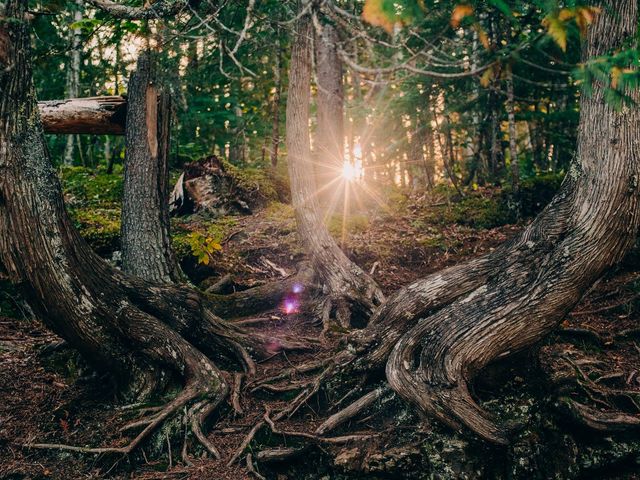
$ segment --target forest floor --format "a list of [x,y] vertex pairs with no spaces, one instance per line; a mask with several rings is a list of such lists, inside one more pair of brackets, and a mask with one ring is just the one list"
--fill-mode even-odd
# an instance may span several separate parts
[[[230,467],[225,465],[252,426],[263,418],[266,409],[274,410],[291,398],[262,392],[250,393],[251,385],[245,387],[241,399],[244,415],[237,417],[229,407],[221,410],[208,436],[223,454],[220,462],[203,456],[191,459],[193,465],[187,467],[180,462],[181,444],[168,445],[161,458],[147,458],[143,451],[132,459],[33,450],[22,446],[32,442],[49,442],[88,446],[123,445],[127,439],[117,430],[130,416],[105,379],[87,375],[74,354],[65,350],[44,354],[42,349],[60,340],[37,321],[2,317],[0,321],[0,479],[40,479],[113,478],[146,479],[235,479],[254,478],[248,472],[243,458]],[[343,228],[341,217],[331,219],[328,224],[350,257],[372,274],[387,294],[429,273],[489,251],[521,230],[522,224],[486,228],[442,222],[443,209],[455,209],[440,199],[404,199],[401,211],[377,207],[352,215]],[[598,282],[562,325],[569,333],[561,333],[545,343],[542,349],[581,349],[608,377],[592,379],[613,388],[640,393],[640,340],[632,334],[617,339],[616,334],[638,328],[640,265],[629,260]],[[204,287],[229,272],[240,289],[293,272],[303,256],[297,242],[291,206],[275,203],[252,215],[227,218],[218,224],[224,226],[221,253],[216,253],[210,264],[193,266]],[[275,467],[257,466],[269,479],[290,480],[301,478],[400,478],[368,466],[369,476],[361,472],[349,473],[348,461],[331,463],[321,452],[337,448],[343,459],[350,451],[343,446],[320,448],[317,453]],[[302,314],[287,314],[281,309],[261,315],[262,320],[247,327],[275,337],[315,337],[320,331]],[[379,434],[393,428],[394,422],[376,415],[351,423],[351,431],[377,435],[365,448],[387,451],[396,446],[397,437]],[[331,354],[331,345],[316,345],[311,351],[286,355],[282,353],[258,365],[258,377],[267,376],[305,360]],[[296,416],[279,424],[282,430],[312,432],[322,419],[317,410],[331,399],[312,402]],[[262,431],[256,438],[257,444],[286,444],[294,438]],[[177,220],[180,227],[191,231],[210,224],[207,219]],[[515,386],[528,384],[527,370],[516,369]],[[478,395],[491,404],[492,395],[478,386]],[[602,475],[591,478],[640,478],[629,473],[619,477]],[[415,424],[405,427],[420,435],[420,427]]]

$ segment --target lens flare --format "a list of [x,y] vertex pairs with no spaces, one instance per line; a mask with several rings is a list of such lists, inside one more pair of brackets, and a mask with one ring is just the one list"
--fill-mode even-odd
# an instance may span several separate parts
[[349,182],[354,181],[357,177],[357,173],[354,165],[350,162],[349,161],[345,161],[343,165],[342,175],[343,179]]
[[283,307],[284,313],[288,315],[293,314],[298,312],[299,306],[299,302],[295,299],[286,299],[283,305]]

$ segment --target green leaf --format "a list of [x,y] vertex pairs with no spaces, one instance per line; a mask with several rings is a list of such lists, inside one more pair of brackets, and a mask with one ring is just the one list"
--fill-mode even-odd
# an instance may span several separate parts
[[492,5],[507,17],[510,18],[514,18],[513,13],[511,9],[507,3],[502,0],[491,0],[488,2]]
[[567,35],[566,24],[558,16],[554,15],[549,15],[543,20],[542,24],[547,30],[548,35],[551,37],[562,50],[562,51],[566,51],[567,43]]

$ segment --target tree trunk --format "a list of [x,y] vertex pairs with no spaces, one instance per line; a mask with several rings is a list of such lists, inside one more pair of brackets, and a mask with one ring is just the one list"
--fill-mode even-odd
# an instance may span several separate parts
[[245,128],[242,108],[239,106],[235,106],[234,111],[236,118],[236,126],[232,132],[232,137],[229,150],[229,162],[235,165],[243,164],[245,160],[246,146]]
[[158,86],[154,63],[149,52],[144,52],[138,60],[137,68],[129,81],[126,138],[126,154],[124,166],[124,183],[121,231],[122,253],[122,265],[124,271],[148,280],[167,283],[180,281],[183,277],[172,250],[169,237],[168,184],[168,163],[171,107],[169,95]]
[[356,324],[369,317],[376,303],[382,301],[382,294],[376,283],[361,269],[346,257],[329,233],[322,220],[314,176],[309,174],[313,171],[310,147],[309,130],[309,117],[311,66],[311,41],[312,30],[308,16],[304,15],[296,23],[295,35],[292,47],[286,117],[286,136],[289,172],[292,192],[292,202],[295,210],[298,232],[305,249],[311,258],[311,262],[320,279],[326,296],[320,308],[320,315],[326,327],[332,314],[340,324],[347,326],[352,322]]
[[515,103],[514,98],[513,75],[511,69],[509,68],[506,81],[507,87],[507,103],[506,103],[508,118],[509,140],[509,146],[511,173],[511,183],[513,192],[517,195],[519,191],[520,181],[520,176],[518,155],[517,146],[517,133],[515,117]]
[[[464,192],[460,189],[454,168],[455,162],[455,157],[453,147],[453,140],[451,132],[451,124],[448,114],[444,114],[445,124],[441,129],[444,137],[444,145],[440,141],[440,133],[436,131],[437,139],[438,137],[440,151],[442,156],[444,169],[452,184],[460,196],[464,198]],[[437,124],[437,111],[434,117],[436,120],[436,126],[440,129]]]
[[490,150],[490,174],[494,183],[499,184],[499,180],[502,174],[504,163],[502,151],[500,131],[500,111],[498,107],[498,100],[495,92],[491,91],[489,94],[490,118],[490,126],[488,130],[490,139],[489,138]]
[[424,156],[424,167],[427,180],[427,188],[432,189],[435,184],[435,168],[436,164],[434,131],[432,125],[432,117],[433,113],[429,107],[427,107],[424,129],[424,136],[425,134],[424,142],[426,146],[426,156]]
[[[71,46],[69,54],[69,69],[67,75],[67,87],[66,95],[70,98],[77,98],[79,95],[79,88],[81,57],[81,31],[79,28],[71,29]],[[74,136],[70,135],[66,139],[66,145],[64,155],[64,163],[71,166],[73,162]],[[73,15],[73,21],[78,22],[82,20],[83,0],[76,0]]]
[[106,97],[96,97],[43,101],[37,102],[45,133],[58,134],[104,134],[120,135],[124,134],[126,118],[126,100],[121,96]]
[[[368,369],[386,364],[386,376],[392,388],[423,411],[456,429],[466,426],[488,441],[503,443],[508,442],[508,429],[475,403],[466,383],[489,363],[533,345],[556,328],[593,284],[633,246],[640,222],[640,112],[637,92],[629,92],[637,103],[619,111],[605,101],[603,87],[595,82],[592,96],[581,96],[577,160],[570,169],[561,190],[542,213],[518,236],[488,255],[434,274],[402,289],[382,306],[370,321],[369,327],[355,335],[355,350],[375,345],[358,363]],[[637,33],[638,5],[635,0],[609,0],[588,32],[585,60],[616,50]]]
[[280,141],[280,115],[281,103],[283,63],[283,55],[282,48],[280,44],[280,28],[279,25],[276,29],[276,63],[273,68],[275,85],[275,89],[273,103],[271,145],[270,157],[271,167],[276,168],[278,161],[278,153]]
[[111,140],[108,135],[105,139],[103,149],[103,155],[105,160],[107,173],[113,173],[113,157],[111,147]]
[[317,80],[317,122],[316,151],[321,169],[329,174],[329,179],[322,175],[322,187],[328,182],[333,181],[342,171],[344,160],[344,120],[343,105],[344,101],[343,82],[343,70],[342,63],[338,55],[338,36],[334,27],[329,24],[324,24],[321,31],[317,31],[315,37]]
[[222,374],[211,359],[225,356],[237,360],[249,371],[253,371],[252,362],[241,345],[260,344],[212,314],[208,299],[188,287],[157,284],[124,274],[98,257],[75,230],[64,208],[59,181],[50,163],[37,106],[31,72],[28,22],[26,18],[26,0],[9,0],[0,19],[0,185],[0,262],[5,268],[12,282],[20,285],[22,292],[34,310],[50,328],[77,349],[96,370],[109,373],[124,396],[132,400],[148,399],[163,393],[170,382],[182,390],[153,416],[136,422],[142,431],[126,446],[100,448],[64,447],[69,450],[103,453],[110,452],[128,454],[169,418],[183,414],[192,433],[213,455],[216,448],[203,436],[202,427],[207,417],[226,396],[228,389]]

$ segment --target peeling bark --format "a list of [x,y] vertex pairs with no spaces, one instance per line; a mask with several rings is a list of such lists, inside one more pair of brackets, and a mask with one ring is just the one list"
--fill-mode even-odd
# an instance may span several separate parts
[[45,133],[58,134],[103,134],[120,135],[124,134],[127,108],[126,100],[121,96],[76,98],[61,100],[39,101],[38,106],[43,127]]
[[4,54],[14,66],[0,72],[0,261],[12,282],[20,286],[23,294],[38,316],[54,331],[80,352],[95,369],[109,374],[123,396],[131,400],[143,401],[164,393],[171,383],[182,389],[153,416],[133,422],[143,430],[125,447],[90,448],[54,445],[33,445],[42,448],[54,448],[85,452],[129,454],[166,420],[176,415],[183,415],[192,435],[215,456],[215,447],[208,442],[202,431],[206,419],[227,395],[228,387],[213,359],[231,358],[251,373],[254,367],[245,347],[261,349],[265,341],[244,334],[211,313],[210,301],[199,293],[187,287],[153,283],[122,273],[97,256],[75,230],[64,208],[60,184],[49,158],[36,102],[31,73],[28,23],[23,20],[27,2],[23,0],[9,0],[4,16],[11,21],[0,21],[0,38],[9,39]]

